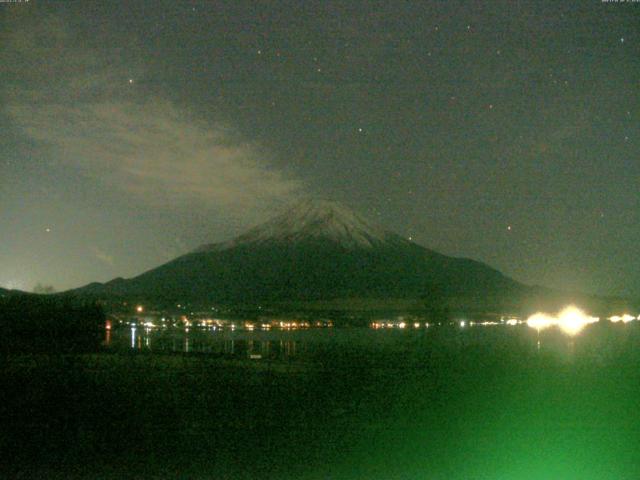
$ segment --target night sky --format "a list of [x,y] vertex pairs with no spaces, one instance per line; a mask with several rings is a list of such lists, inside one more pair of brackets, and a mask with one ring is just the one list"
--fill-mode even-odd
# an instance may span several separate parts
[[181,1],[30,2],[0,4],[0,286],[30,290],[38,283],[62,290],[95,281],[134,276],[205,243],[224,240],[265,219],[289,203],[308,196],[336,200],[414,241],[443,253],[481,260],[524,283],[610,294],[640,295],[640,2],[567,1],[371,2],[302,1],[265,3]]

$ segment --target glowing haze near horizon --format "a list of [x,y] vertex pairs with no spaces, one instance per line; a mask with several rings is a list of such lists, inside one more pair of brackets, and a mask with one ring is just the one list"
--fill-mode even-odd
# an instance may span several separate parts
[[0,127],[0,286],[30,290],[38,283],[63,289],[122,276],[133,276],[203,244],[226,239],[263,220],[284,205],[306,196],[334,199],[414,241],[447,254],[482,260],[521,282],[610,294],[638,295],[640,285],[636,240],[640,237],[640,147],[640,4],[597,2],[278,2],[261,6],[243,2],[153,1],[131,2],[30,2],[0,4]]

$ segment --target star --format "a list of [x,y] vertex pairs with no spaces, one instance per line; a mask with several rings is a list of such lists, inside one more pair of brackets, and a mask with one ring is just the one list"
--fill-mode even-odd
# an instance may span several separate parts
[[507,228],[508,231],[511,231],[512,230],[512,226],[510,225],[508,225]]
[[364,132],[363,131],[363,130],[360,126],[358,129],[359,134],[360,133]]
[[51,231],[51,230],[48,226],[46,229],[45,227],[45,232],[50,233]]
[[133,84],[134,82],[134,81],[131,77],[128,81],[129,84]]
[[620,39],[620,43],[624,43],[625,40],[624,37],[621,37]]

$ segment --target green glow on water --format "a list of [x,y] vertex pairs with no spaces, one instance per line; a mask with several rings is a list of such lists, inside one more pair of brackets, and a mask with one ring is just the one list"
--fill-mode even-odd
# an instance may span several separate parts
[[566,338],[557,330],[543,336],[541,351],[523,347],[515,336],[508,342],[490,346],[462,345],[460,355],[431,357],[431,368],[414,374],[412,380],[394,393],[399,402],[387,415],[386,422],[361,431],[363,442],[357,445],[334,478],[356,479],[375,478],[413,479],[562,480],[629,479],[638,478],[640,459],[636,452],[640,441],[640,357],[636,347],[639,339],[636,330],[627,338],[628,332],[603,328],[583,331],[576,339]]
[[[295,348],[304,360],[232,360],[205,354],[114,353],[74,357],[9,357],[2,379],[8,386],[4,408],[7,427],[0,430],[0,446],[13,449],[11,458],[41,461],[45,470],[26,473],[23,478],[68,478],[57,460],[64,454],[70,469],[84,468],[87,474],[73,478],[134,478],[135,472],[149,472],[149,478],[317,479],[534,480],[637,479],[640,471],[640,367],[640,323],[604,322],[585,325],[579,335],[569,336],[556,327],[538,331],[525,325],[382,330],[366,329],[272,333],[276,338],[308,339]],[[190,331],[188,337],[195,344],[215,335]],[[47,449],[36,442],[47,431]],[[129,336],[122,346],[129,352]]]

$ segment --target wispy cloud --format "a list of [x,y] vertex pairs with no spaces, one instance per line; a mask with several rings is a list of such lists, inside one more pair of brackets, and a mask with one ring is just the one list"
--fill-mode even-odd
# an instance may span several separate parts
[[104,251],[98,247],[94,246],[92,249],[93,253],[98,260],[107,265],[111,267],[115,266],[115,261],[113,256]]
[[[194,206],[222,210],[233,215],[294,199],[304,188],[302,182],[291,175],[272,167],[268,153],[261,146],[241,138],[224,121],[214,124],[190,116],[169,101],[155,97],[142,99],[132,93],[137,84],[128,84],[125,72],[136,69],[112,63],[105,53],[83,50],[65,24],[55,17],[48,17],[32,31],[13,29],[15,34],[8,39],[10,53],[1,59],[12,61],[11,71],[14,81],[7,84],[3,95],[7,100],[5,110],[14,124],[39,145],[54,162],[77,168],[86,178],[105,183],[111,188],[131,197],[136,202],[153,207]],[[46,70],[52,75],[49,88],[43,88],[42,61],[46,61]],[[19,78],[27,79],[22,85],[16,83]],[[65,53],[56,57],[55,50]]]
[[11,116],[27,135],[51,147],[57,154],[58,161],[75,166],[91,177],[153,206],[164,206],[183,204],[224,207],[239,211],[293,196],[303,188],[300,182],[270,168],[259,148],[247,142],[239,142],[222,127],[205,126],[184,118],[176,108],[165,102],[141,105],[118,102],[106,102],[72,107],[67,105],[14,105],[9,107]]

